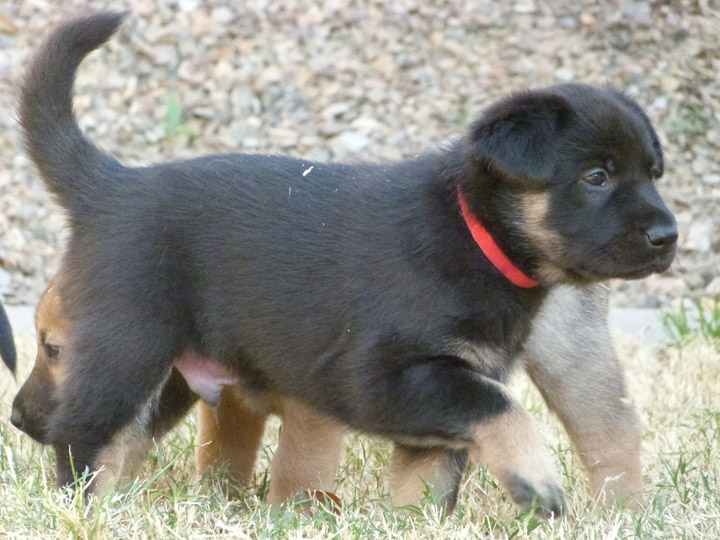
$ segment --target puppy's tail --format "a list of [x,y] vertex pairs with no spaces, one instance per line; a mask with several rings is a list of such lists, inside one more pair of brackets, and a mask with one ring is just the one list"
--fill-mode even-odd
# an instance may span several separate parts
[[16,352],[14,344],[12,330],[9,321],[1,302],[0,305],[0,356],[5,364],[14,375],[16,364]]
[[104,12],[65,23],[53,32],[46,40],[38,52],[27,72],[21,94],[20,117],[29,154],[39,170],[50,191],[55,195],[59,204],[71,210],[82,211],[92,206],[94,197],[101,193],[107,180],[124,168],[113,158],[100,149],[84,136],[77,123],[72,106],[73,85],[77,68],[85,56],[108,40],[118,28],[127,13],[121,12]]

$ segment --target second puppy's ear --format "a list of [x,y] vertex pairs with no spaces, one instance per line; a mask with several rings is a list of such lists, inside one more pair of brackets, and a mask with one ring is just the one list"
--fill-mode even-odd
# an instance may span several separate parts
[[564,130],[573,120],[575,113],[569,102],[561,96],[542,92],[529,92],[513,96],[490,107],[482,117],[472,125],[470,133],[471,141],[476,157],[489,168],[510,180],[526,184],[546,183],[551,181],[558,161],[557,144]]

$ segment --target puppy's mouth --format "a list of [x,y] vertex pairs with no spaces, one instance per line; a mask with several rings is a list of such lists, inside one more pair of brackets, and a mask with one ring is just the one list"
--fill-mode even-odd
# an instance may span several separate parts
[[49,439],[47,426],[47,422],[43,420],[34,419],[29,421],[23,422],[22,426],[16,426],[23,432],[37,442],[44,445],[49,444]]
[[656,254],[651,260],[642,262],[630,261],[627,258],[615,257],[608,255],[603,259],[602,264],[593,267],[585,266],[576,269],[574,273],[581,279],[585,279],[589,281],[593,281],[609,279],[621,279],[632,280],[644,278],[656,273],[661,273],[669,269],[675,257],[676,247],[672,246],[673,247],[661,253]]
[[49,444],[49,432],[48,419],[49,415],[45,411],[35,410],[29,412],[22,403],[14,403],[12,410],[10,420],[14,426],[40,444]]

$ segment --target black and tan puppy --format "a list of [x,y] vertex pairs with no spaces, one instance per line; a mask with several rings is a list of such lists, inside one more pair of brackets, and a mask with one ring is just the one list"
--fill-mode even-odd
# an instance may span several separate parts
[[178,357],[214,358],[249,390],[290,397],[350,427],[393,439],[408,460],[437,457],[441,476],[455,486],[469,451],[486,464],[518,504],[528,508],[535,501],[548,512],[560,512],[564,503],[558,475],[529,418],[504,385],[548,291],[562,283],[585,284],[613,277],[638,278],[668,268],[674,256],[677,235],[674,220],[653,185],[664,169],[660,144],[648,119],[637,104],[619,92],[578,85],[565,85],[517,94],[489,108],[466,134],[443,152],[389,165],[341,165],[261,155],[221,155],[143,168],[126,168],[83,137],[72,114],[72,82],[80,60],[114,33],[123,15],[105,13],[66,24],[52,34],[30,67],[22,94],[21,115],[29,150],[50,190],[68,211],[72,234],[63,263],[67,272],[59,285],[73,329],[69,352],[75,360],[60,390],[49,437],[56,449],[60,483],[72,482],[69,447],[77,469],[94,468],[99,455],[121,429],[151,411]]
[[14,375],[16,364],[16,353],[11,326],[3,305],[0,302],[0,358],[8,368]]
[[[41,297],[35,313],[37,351],[35,363],[29,376],[14,399],[10,419],[13,424],[41,444],[50,444],[51,422],[59,403],[58,393],[72,368],[72,359],[67,356],[65,349],[70,336],[71,326],[62,309],[62,300],[55,279],[49,285]],[[151,448],[154,439],[160,439],[187,413],[197,400],[178,371],[174,370],[163,387],[157,402],[157,408],[142,423],[135,422],[119,436],[98,461],[98,466],[103,466],[109,480],[128,477],[135,473],[140,462]]]

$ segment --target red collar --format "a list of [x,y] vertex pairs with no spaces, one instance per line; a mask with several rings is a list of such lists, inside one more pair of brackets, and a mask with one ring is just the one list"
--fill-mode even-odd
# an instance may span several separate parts
[[458,197],[464,219],[474,239],[485,255],[496,268],[509,280],[518,287],[525,288],[531,288],[539,285],[539,282],[528,276],[515,266],[496,244],[492,237],[469,208],[466,200],[460,188],[458,186]]

